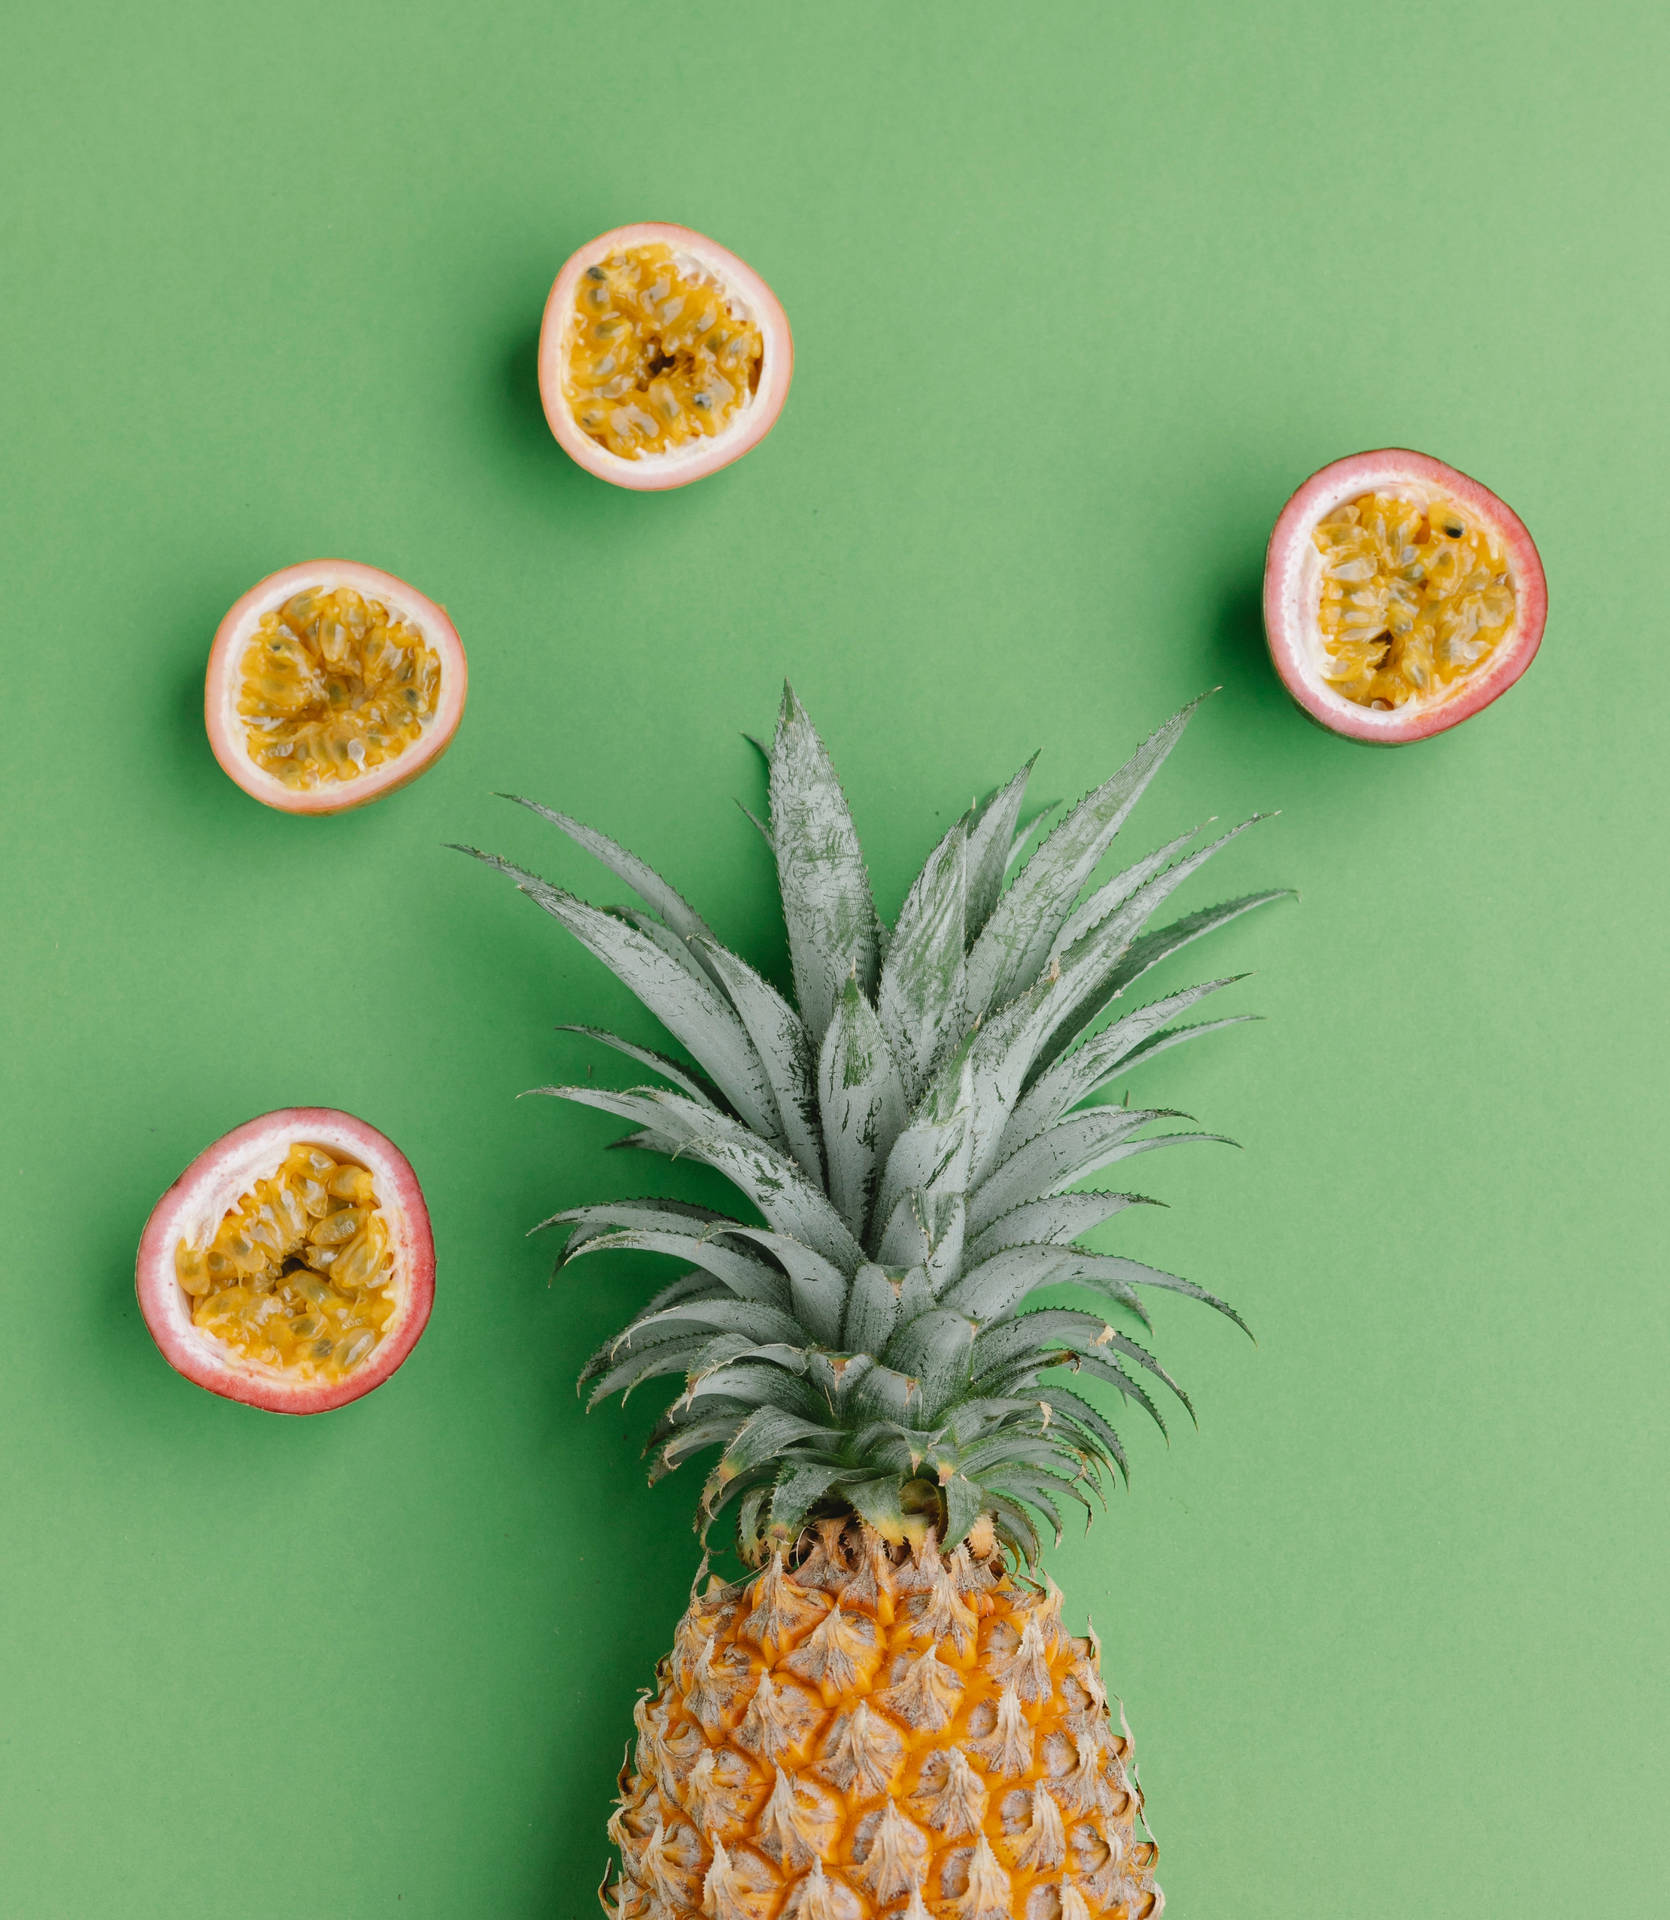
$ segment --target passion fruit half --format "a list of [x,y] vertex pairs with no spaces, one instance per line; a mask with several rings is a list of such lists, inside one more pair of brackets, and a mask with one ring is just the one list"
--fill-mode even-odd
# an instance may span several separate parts
[[382,1133],[341,1110],[294,1108],[265,1114],[238,1127],[196,1158],[158,1201],[140,1237],[135,1284],[142,1315],[164,1357],[181,1375],[216,1394],[273,1412],[308,1414],[345,1405],[383,1383],[408,1357],[428,1322],[434,1291],[434,1243],[421,1189],[410,1163]]
[[1546,581],[1537,549],[1522,521],[1500,498],[1472,478],[1422,453],[1386,448],[1337,460],[1310,477],[1285,505],[1270,538],[1264,578],[1264,621],[1273,665],[1290,694],[1305,712],[1330,732],[1391,746],[1429,737],[1463,721],[1505,693],[1527,669],[1541,642],[1547,610]]
[[330,814],[366,804],[414,779],[436,761],[452,740],[465,704],[468,668],[460,638],[444,610],[402,580],[372,567],[340,560],[317,560],[289,567],[263,580],[238,599],[220,624],[211,647],[205,687],[205,719],[210,744],[222,768],[245,791],[269,807],[296,814]]
[[757,444],[776,422],[791,380],[793,341],[783,309],[764,281],[739,258],[704,235],[667,223],[642,223],[605,232],[576,251],[559,271],[546,305],[539,343],[539,383],[546,417],[557,440],[583,468],[614,484],[639,491],[680,487],[728,465]]

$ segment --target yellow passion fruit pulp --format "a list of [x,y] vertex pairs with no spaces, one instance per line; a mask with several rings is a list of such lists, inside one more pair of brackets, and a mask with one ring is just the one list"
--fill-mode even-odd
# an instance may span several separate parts
[[565,396],[582,431],[599,446],[633,460],[720,433],[759,383],[764,347],[759,328],[733,310],[724,287],[689,259],[678,260],[670,244],[650,243],[620,249],[586,267],[577,282],[564,380]]
[[388,1230],[370,1170],[309,1143],[297,1143],[272,1176],[258,1180],[224,1216],[206,1246],[180,1240],[174,1253],[174,1275],[191,1301],[192,1322],[245,1358],[280,1368],[307,1379],[340,1380],[370,1356],[395,1310]]
[[1446,689],[1480,666],[1512,627],[1516,602],[1507,556],[1496,538],[1456,503],[1433,501],[1423,505],[1390,494],[1371,491],[1340,505],[1317,524],[1311,536],[1323,559],[1319,624],[1327,659],[1323,676],[1342,695],[1361,706],[1385,711]]
[[243,655],[236,707],[246,729],[249,755],[259,767],[294,790],[307,790],[356,777],[397,758],[419,739],[437,711],[441,672],[440,657],[415,627],[346,585],[327,591],[303,590],[260,618]]

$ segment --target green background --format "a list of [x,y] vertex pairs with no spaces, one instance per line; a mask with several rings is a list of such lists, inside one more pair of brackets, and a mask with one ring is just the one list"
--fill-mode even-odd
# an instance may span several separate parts
[[[1170,1448],[1133,1428],[1134,1489],[1052,1559],[1075,1621],[1092,1611],[1136,1730],[1172,1911],[1185,1920],[1581,1911],[1639,1920],[1670,1910],[1666,1687],[1664,451],[1670,408],[1662,6],[950,6],[224,5],[10,7],[0,50],[5,883],[0,1596],[0,1911],[27,1919],[584,1915],[632,1700],[668,1642],[693,1566],[691,1473],[646,1492],[635,1456],[651,1407],[580,1414],[572,1376],[661,1269],[600,1261],[546,1290],[549,1249],[523,1230],[553,1208],[643,1187],[600,1119],[515,1095],[591,1064],[558,1019],[650,1026],[558,928],[443,841],[474,840],[614,899],[601,871],[491,791],[517,789],[583,814],[661,865],[749,955],[782,966],[764,853],[731,801],[761,791],[750,747],[792,674],[847,782],[884,912],[952,813],[1042,745],[1038,799],[1076,795],[1189,695],[1222,683],[1138,817],[1143,845],[1202,817],[1278,808],[1186,900],[1289,882],[1304,899],[1238,925],[1164,977],[1256,968],[1235,999],[1269,1018],[1144,1069],[1132,1088],[1244,1143],[1139,1164],[1171,1206],[1102,1239],[1231,1295],[1261,1343],[1183,1301],[1158,1306],[1158,1342],[1202,1408]],[[389,1387],[338,1415],[289,1423],[210,1398],[162,1364],[134,1308],[132,1250],[152,1199],[200,1147],[250,1114],[292,1102],[341,1104],[392,1134],[425,1181],[439,1242],[439,1303],[423,1346]],[[1540,540],[1554,608],[1541,660],[1511,698],[1434,744],[1381,754],[1315,732],[1287,705],[1263,658],[1256,605],[1265,535],[1291,487],[1328,458],[1388,442],[1425,448],[1501,490]],[[709,230],[766,274],[795,324],[799,373],[777,433],[722,477],[661,498],[617,493],[569,464],[541,421],[532,366],[543,295],[571,247],[646,215]],[[448,604],[472,654],[471,709],[443,766],[367,813],[313,823],[262,811],[225,780],[201,734],[201,666],[218,616],[258,576],[321,551],[384,565]]]

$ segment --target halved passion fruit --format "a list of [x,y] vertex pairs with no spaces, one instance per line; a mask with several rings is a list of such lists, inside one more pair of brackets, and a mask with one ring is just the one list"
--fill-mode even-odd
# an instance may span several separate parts
[[362,805],[418,777],[450,744],[465,704],[468,669],[459,636],[443,609],[394,576],[353,562],[320,559],[271,574],[239,599],[222,621],[210,650],[204,710],[210,744],[224,771],[251,796],[280,811],[325,815]]
[[1537,549],[1522,521],[1503,501],[1470,477],[1421,453],[1390,449],[1353,455],[1322,468],[1297,490],[1279,516],[1269,544],[1264,581],[1264,620],[1273,664],[1296,703],[1326,729],[1358,740],[1395,745],[1431,736],[1471,716],[1513,686],[1536,653],[1546,621],[1546,582]]
[[143,1316],[164,1357],[180,1374],[215,1393],[274,1412],[311,1413],[347,1404],[384,1382],[410,1354],[428,1321],[434,1289],[434,1244],[421,1190],[410,1164],[386,1137],[352,1115],[329,1109],[285,1109],[250,1120],[200,1155],[158,1201],[140,1239],[135,1283]]
[[744,262],[709,238],[678,225],[643,223],[606,232],[579,249],[562,267],[547,301],[539,344],[539,381],[545,413],[555,437],[579,464],[605,480],[630,489],[657,490],[681,486],[730,464],[762,439],[778,418],[792,375],[793,345],[787,318],[770,289]]

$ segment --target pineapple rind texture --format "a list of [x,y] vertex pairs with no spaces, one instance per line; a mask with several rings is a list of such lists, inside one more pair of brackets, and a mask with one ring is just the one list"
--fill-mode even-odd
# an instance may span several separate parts
[[1065,1632],[1057,1590],[1017,1581],[997,1559],[979,1560],[964,1545],[942,1559],[931,1536],[912,1552],[853,1522],[825,1521],[813,1529],[795,1566],[779,1551],[752,1581],[693,1597],[652,1693],[638,1703],[637,1739],[610,1828],[622,1865],[602,1888],[604,1910],[618,1920],[1053,1920],[1155,1920],[1164,1911],[1127,1733],[1112,1726],[1094,1642]]
[[[1122,825],[1189,720],[1185,708],[1038,841],[1021,817],[1029,767],[953,824],[928,859],[890,935],[877,914],[851,814],[824,745],[787,688],[770,756],[770,824],[798,1006],[732,952],[666,880],[607,836],[532,801],[522,802],[607,866],[639,904],[606,912],[510,863],[482,853],[624,981],[690,1056],[690,1065],[595,1029],[582,1030],[649,1071],[658,1083],[615,1090],[589,1083],[540,1089],[626,1122],[626,1144],[714,1167],[753,1205],[758,1223],[657,1197],[567,1209],[545,1223],[570,1229],[561,1264],[608,1249],[666,1255],[685,1270],[591,1359],[581,1378],[595,1399],[675,1374],[684,1386],[652,1435],[652,1480],[701,1451],[719,1451],[701,1494],[700,1527],[735,1506],[739,1549],[751,1565],[795,1544],[819,1516],[857,1514],[891,1543],[956,1545],[980,1525],[1033,1563],[1040,1519],[1058,1538],[1068,1502],[1092,1511],[1107,1470],[1126,1472],[1126,1453],[1102,1390],[1164,1424],[1157,1389],[1187,1397],[1146,1345],[1145,1292],[1177,1292],[1240,1318],[1200,1285],[1078,1240],[1139,1196],[1069,1191],[1090,1175],[1145,1152],[1220,1136],[1154,1124],[1182,1117],[1097,1099],[1147,1058],[1248,1017],[1192,1022],[1178,1018],[1228,981],[1219,978],[1135,1007],[1125,998],[1153,965],[1286,890],[1252,894],[1149,928],[1162,903],[1241,828],[1196,848],[1189,833],[1093,885]],[[1035,1304],[1043,1288],[1094,1295],[1098,1311]],[[814,1888],[800,1904],[838,1912],[841,1895]]]

